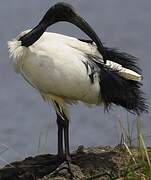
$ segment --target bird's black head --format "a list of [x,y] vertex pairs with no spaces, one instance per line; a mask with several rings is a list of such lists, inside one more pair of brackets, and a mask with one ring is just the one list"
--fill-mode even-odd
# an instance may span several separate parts
[[45,26],[50,26],[50,25],[60,21],[71,21],[69,20],[75,18],[76,15],[77,17],[77,15],[73,7],[69,4],[63,2],[59,2],[61,3],[58,3],[51,7],[46,13],[42,19],[40,23],[47,25]]
[[31,45],[35,42],[37,41],[47,28],[49,26],[58,22],[63,21],[69,22],[77,26],[78,27],[90,37],[96,44],[99,52],[102,54],[105,63],[107,58],[106,53],[100,39],[99,38],[95,32],[87,22],[75,12],[74,8],[69,4],[61,2],[62,3],[58,3],[53,6],[49,8],[45,15],[43,17],[39,24],[27,34],[20,38],[20,40],[22,44],[22,46],[26,46],[27,47]]

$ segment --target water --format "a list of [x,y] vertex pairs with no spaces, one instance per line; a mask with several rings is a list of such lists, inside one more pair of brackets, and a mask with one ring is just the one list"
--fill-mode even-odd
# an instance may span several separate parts
[[[56,153],[56,141],[57,137],[55,115],[53,108],[44,103],[38,93],[33,89],[20,77],[14,73],[11,62],[8,57],[6,42],[16,36],[21,31],[33,27],[37,23],[48,7],[55,3],[57,1],[25,0],[27,1],[13,0],[14,1],[6,0],[0,0],[0,119],[0,165],[4,164],[8,161],[18,160],[30,155],[34,155],[38,153]],[[125,1],[115,0],[100,0],[102,1],[95,0],[91,1],[86,0],[80,1],[73,1],[69,0],[68,2],[72,3],[83,17],[90,23],[104,42],[106,42],[106,46],[113,46],[118,47],[123,50],[136,56],[140,59],[140,65],[143,70],[144,79],[143,81],[144,85],[143,89],[147,95],[148,102],[150,102],[150,90],[151,86],[150,79],[151,74],[149,60],[150,62],[150,53],[151,45],[150,41],[151,23],[150,19],[151,15],[150,6],[151,8],[151,1],[145,0],[129,0]],[[71,109],[72,119],[70,124],[71,140],[71,150],[75,149],[78,145],[82,144],[87,146],[98,145],[116,145],[119,141],[119,134],[118,120],[121,119],[124,124],[126,124],[127,114],[122,108],[116,108],[108,114],[104,114],[103,108],[98,107],[91,109],[80,104],[79,106],[73,106]],[[85,37],[85,35],[75,27],[66,23],[60,23],[49,28],[49,31],[62,33],[80,38],[81,37]],[[145,134],[145,142],[149,147],[151,144],[151,138],[150,113],[142,116],[142,127]],[[134,123],[134,117],[128,114],[128,117],[131,123]]]

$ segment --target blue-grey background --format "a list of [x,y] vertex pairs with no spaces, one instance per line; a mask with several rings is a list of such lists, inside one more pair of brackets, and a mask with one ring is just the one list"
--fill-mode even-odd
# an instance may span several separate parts
[[[56,153],[57,131],[55,119],[55,114],[52,107],[43,102],[39,94],[19,76],[14,72],[11,61],[8,56],[7,47],[7,41],[15,37],[17,34],[25,29],[31,28],[36,25],[47,9],[58,1],[42,0],[0,0],[0,165],[4,165],[8,161],[18,160],[30,155],[34,155],[38,153]],[[117,0],[68,0],[78,11],[93,27],[101,38],[103,42],[106,42],[106,46],[114,46],[136,56],[140,59],[139,63],[143,71],[144,80],[143,81],[144,85],[143,89],[146,93],[148,102],[150,102],[151,76],[150,64],[151,42],[151,1],[147,0],[129,0],[125,1]],[[108,114],[104,114],[104,111],[102,107],[92,108],[84,107],[82,104],[71,108],[72,119],[70,124],[71,140],[71,149],[74,150],[78,145],[82,144],[87,146],[98,145],[115,145],[119,143],[120,135],[120,129],[117,122],[120,120],[126,125],[127,117],[133,125],[135,122],[135,117],[126,113],[126,111],[121,108],[116,108]],[[81,37],[87,37],[74,26],[66,23],[60,23],[49,28],[49,31],[62,33],[80,38]],[[151,146],[151,132],[150,119],[151,113],[141,116],[142,122],[142,126],[145,138],[145,143],[149,146]]]

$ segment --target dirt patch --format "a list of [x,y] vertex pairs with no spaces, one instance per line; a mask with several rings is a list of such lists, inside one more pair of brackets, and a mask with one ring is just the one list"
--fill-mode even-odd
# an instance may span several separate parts
[[[78,180],[91,179],[117,179],[125,176],[127,170],[127,166],[131,161],[132,168],[137,171],[137,169],[141,169],[140,165],[136,163],[133,163],[131,158],[129,154],[123,146],[114,147],[100,147],[102,146],[96,147],[84,148],[83,146],[79,146],[77,150],[71,154],[72,160],[72,164],[71,168],[74,175],[74,179]],[[34,157],[29,157],[22,161],[14,162],[10,164],[5,166],[4,168],[0,169],[0,180],[49,180],[53,179],[60,180],[72,179],[70,175],[67,170],[63,170],[56,174],[50,176],[49,174],[55,170],[58,166],[57,159],[56,155],[45,154],[47,155],[41,155]],[[137,155],[137,148],[131,148],[132,152]]]

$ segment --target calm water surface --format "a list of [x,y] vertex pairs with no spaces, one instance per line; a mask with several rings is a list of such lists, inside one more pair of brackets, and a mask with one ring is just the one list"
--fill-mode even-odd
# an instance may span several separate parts
[[[8,57],[6,42],[16,36],[21,31],[25,29],[31,28],[37,23],[48,7],[58,1],[38,0],[12,0],[0,0],[0,118],[0,165],[2,165],[9,161],[21,159],[29,155],[34,155],[38,153],[56,153],[57,132],[55,120],[55,115],[53,108],[44,103],[38,93],[27,84],[21,77],[14,73],[11,62]],[[140,65],[143,70],[144,79],[143,81],[144,85],[143,90],[146,92],[148,101],[150,104],[150,94],[151,85],[150,81],[151,77],[150,64],[151,40],[150,34],[151,32],[151,23],[150,19],[151,15],[151,1],[145,0],[129,0],[125,1],[117,0],[81,0],[74,1],[72,0],[68,0],[67,2],[72,3],[80,13],[93,27],[104,42],[106,42],[106,46],[114,46],[119,48],[138,57],[140,60]],[[104,114],[103,108],[99,107],[91,109],[80,104],[79,106],[73,106],[71,109],[72,119],[70,124],[71,138],[71,150],[75,149],[78,145],[83,144],[87,146],[96,145],[116,145],[119,141],[120,130],[117,124],[120,119],[125,125],[128,118],[132,125],[136,122],[134,117],[121,108],[116,108],[108,114]],[[60,23],[49,28],[49,31],[62,33],[80,38],[81,37],[85,37],[84,34],[75,27],[66,23]],[[145,143],[149,146],[151,146],[151,117],[150,119],[151,113],[142,116],[142,126],[145,137]]]

